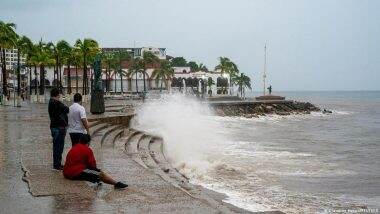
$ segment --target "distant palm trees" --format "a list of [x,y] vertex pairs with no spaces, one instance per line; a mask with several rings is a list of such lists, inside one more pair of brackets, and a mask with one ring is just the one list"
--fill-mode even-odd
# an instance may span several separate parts
[[5,49],[11,49],[15,47],[17,39],[17,35],[14,30],[15,30],[16,26],[14,23],[6,23],[2,21],[0,21],[0,41],[1,59],[1,63],[3,86],[2,84],[3,90],[3,94],[6,95],[8,94],[8,87],[7,82],[8,74],[6,68],[6,63],[5,59],[6,57],[5,53]]
[[[131,61],[131,65],[128,70],[127,75],[130,78],[132,78],[133,75],[135,75],[135,83],[136,91],[138,94],[138,74],[144,72],[145,72],[145,68],[144,61],[140,58],[136,58]],[[145,83],[145,80],[144,81]]]
[[159,63],[160,61],[158,57],[151,52],[144,52],[142,57],[144,68],[143,72],[143,76],[144,92],[146,92],[146,84],[145,80],[146,78],[145,73],[146,75],[146,70],[150,67],[154,67],[154,65]]
[[116,75],[117,73],[120,77],[121,84],[120,82],[121,90],[122,95],[124,93],[123,84],[123,76],[126,76],[127,73],[121,68],[123,68],[122,64],[125,60],[126,61],[130,62],[132,58],[130,54],[128,52],[124,51],[121,51],[117,52],[113,55],[115,63],[114,65],[115,77],[115,94],[116,92]]
[[83,64],[83,85],[82,94],[87,95],[89,91],[88,84],[88,80],[87,67],[99,51],[99,47],[97,42],[92,39],[86,38],[82,40],[78,39],[75,44],[75,47],[81,55],[83,60],[82,62]]
[[156,81],[156,85],[158,85],[161,80],[160,87],[160,91],[162,91],[163,87],[163,82],[165,82],[165,83],[167,90],[170,84],[168,82],[172,77],[174,73],[174,69],[172,67],[170,62],[166,60],[162,60],[160,63],[160,68],[157,69],[153,71],[152,76]]
[[235,75],[239,74],[239,70],[236,64],[226,57],[220,57],[219,59],[219,63],[215,68],[215,70],[220,70],[220,71],[222,75],[226,73],[227,74],[229,75],[229,82],[230,94],[232,94],[232,79]]
[[45,91],[45,67],[51,65],[52,65],[56,62],[55,61],[51,54],[49,45],[46,44],[41,41],[40,41],[37,46],[35,50],[36,51],[32,57],[32,61],[34,61],[39,68],[40,72],[39,71],[40,77],[40,82],[39,95],[44,95]]
[[20,72],[21,67],[20,60],[21,57],[24,53],[27,54],[31,52],[33,44],[29,38],[25,36],[17,36],[16,45],[17,50],[18,48],[17,57],[17,95],[20,96],[21,94],[21,70]]
[[[82,69],[82,94],[87,95],[89,92],[89,76],[88,71],[95,56],[99,53],[100,49],[98,44],[95,40],[88,38],[78,39],[73,46],[63,39],[55,43],[51,42],[47,43],[40,41],[34,45],[26,36],[18,36],[15,30],[16,24],[0,21],[0,58],[2,74],[2,86],[4,94],[8,95],[8,73],[5,58],[6,60],[5,50],[14,48],[18,49],[17,64],[17,93],[20,97],[21,89],[21,60],[22,56],[26,56],[26,66],[29,67],[29,78],[30,94],[32,94],[32,86],[35,86],[35,94],[43,95],[45,92],[45,70],[46,66],[54,66],[54,77],[53,84],[63,92],[62,67],[66,65],[67,71],[67,93],[72,94],[72,77],[71,69],[75,67],[75,84],[76,92],[79,92],[79,80],[78,69]],[[188,62],[182,57],[176,57],[171,60],[161,60],[153,53],[149,51],[145,51],[140,58],[134,58],[130,56],[128,52],[122,52],[102,53],[102,59],[106,75],[106,92],[110,91],[111,70],[114,72],[115,80],[115,93],[116,89],[117,74],[120,79],[121,93],[124,93],[123,79],[126,75],[130,80],[135,75],[136,92],[140,91],[138,82],[140,73],[143,77],[143,92],[147,91],[146,79],[150,80],[155,79],[157,87],[159,84],[161,92],[163,89],[163,84],[169,88],[171,84],[167,81],[171,81],[174,74],[173,66],[190,66],[192,72],[201,71],[208,72],[207,67],[203,63],[198,64],[193,61]],[[229,82],[230,94],[234,82],[238,87],[240,96],[244,96],[246,87],[250,89],[251,85],[249,77],[240,73],[238,66],[227,57],[220,57],[219,62],[215,69],[221,71],[223,81],[222,92],[224,87],[227,88],[227,81],[223,74],[229,74]],[[198,87],[199,83],[198,79],[189,77],[186,81],[187,85],[193,87]],[[209,88],[216,83],[211,79],[205,80],[201,83],[203,87],[207,85]],[[150,77],[147,77],[148,69],[154,69]],[[123,70],[124,65],[128,65],[128,71]],[[34,70],[34,80],[32,80],[32,70]],[[217,80],[217,86],[222,85]],[[179,84],[181,88],[183,84]]]
[[241,72],[240,76],[235,76],[234,75],[233,80],[238,87],[238,91],[240,92],[240,96],[241,98],[245,98],[245,88],[247,88],[251,89],[251,81],[249,77],[242,73]]
[[106,87],[106,93],[109,93],[110,91],[111,70],[115,63],[115,58],[113,57],[113,53],[102,53],[102,64],[105,68],[105,73],[106,79],[105,83]]

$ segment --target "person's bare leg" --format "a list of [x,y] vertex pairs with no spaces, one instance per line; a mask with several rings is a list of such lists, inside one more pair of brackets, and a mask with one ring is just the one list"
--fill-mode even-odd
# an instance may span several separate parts
[[101,171],[99,177],[101,181],[108,184],[115,185],[117,182],[107,174],[102,171],[102,173]]

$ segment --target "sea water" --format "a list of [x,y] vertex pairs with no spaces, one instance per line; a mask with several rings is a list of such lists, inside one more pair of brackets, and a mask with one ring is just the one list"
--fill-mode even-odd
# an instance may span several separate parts
[[163,137],[165,141],[165,151],[172,164],[189,177],[191,182],[224,193],[228,196],[226,201],[238,206],[252,211],[281,210],[287,213],[322,213],[341,208],[354,209],[362,207],[380,208],[380,92],[284,92],[280,94],[290,99],[309,101],[322,108],[332,110],[333,114],[312,113],[308,115],[298,115],[282,116],[270,115],[257,118],[223,117],[215,116],[210,108],[196,100],[179,95],[166,95],[160,99],[147,101],[138,111],[135,126]]

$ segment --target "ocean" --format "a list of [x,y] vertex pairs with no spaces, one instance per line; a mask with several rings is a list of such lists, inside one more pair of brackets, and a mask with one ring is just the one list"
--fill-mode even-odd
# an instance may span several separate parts
[[289,213],[326,213],[341,209],[380,208],[380,91],[323,92],[283,92],[275,93],[291,99],[310,102],[324,109],[332,110],[333,114],[323,114],[315,111],[309,115],[296,115],[284,116],[270,115],[257,118],[223,117],[215,116],[210,108],[190,98],[179,95],[169,95],[158,100],[149,101],[140,108],[136,122],[138,127],[162,136],[165,142],[165,151],[171,162],[194,183],[227,195],[226,201],[240,207],[253,211],[279,210]]

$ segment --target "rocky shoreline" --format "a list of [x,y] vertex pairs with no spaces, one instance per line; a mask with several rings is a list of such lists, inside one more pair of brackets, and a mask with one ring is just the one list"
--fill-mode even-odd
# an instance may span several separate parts
[[263,102],[254,101],[250,102],[228,102],[210,103],[213,108],[218,116],[234,116],[250,118],[256,117],[273,114],[280,115],[303,114],[309,114],[312,112],[320,111],[320,108],[309,102],[289,101],[280,101],[282,102],[274,101],[267,101]]

